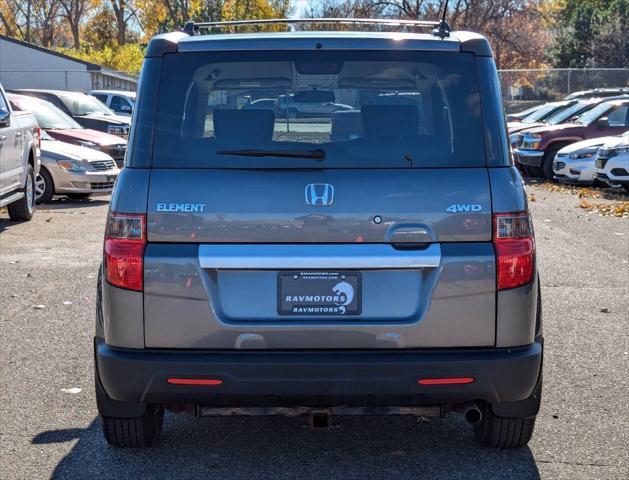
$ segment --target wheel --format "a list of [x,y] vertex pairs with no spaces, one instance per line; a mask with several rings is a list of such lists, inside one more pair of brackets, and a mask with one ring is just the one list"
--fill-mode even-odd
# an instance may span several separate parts
[[33,168],[29,163],[28,167],[25,185],[21,190],[25,195],[19,200],[8,205],[7,208],[10,219],[16,221],[28,221],[32,219],[35,209],[34,173]]
[[88,197],[92,194],[88,193],[67,193],[66,195],[70,198],[76,200],[80,200],[90,198]]
[[549,180],[553,181],[554,177],[553,164],[554,159],[558,151],[566,145],[555,145],[548,148],[543,157],[542,174],[541,176]]
[[150,405],[142,416],[133,418],[101,417],[103,431],[106,441],[111,445],[117,447],[124,447],[139,448],[151,446],[158,439],[162,429],[163,423],[164,411],[162,407],[157,405]]
[[287,112],[287,114],[288,118],[293,119],[297,118],[299,114],[298,110],[294,108],[289,108]]
[[490,406],[485,407],[481,421],[474,426],[474,432],[477,439],[482,445],[498,448],[506,449],[517,448],[527,445],[532,437],[536,420],[536,416],[525,418],[503,418],[495,416],[491,411]]
[[37,176],[35,180],[35,200],[37,204],[47,203],[51,201],[54,194],[54,183],[51,176],[45,168],[42,168]]

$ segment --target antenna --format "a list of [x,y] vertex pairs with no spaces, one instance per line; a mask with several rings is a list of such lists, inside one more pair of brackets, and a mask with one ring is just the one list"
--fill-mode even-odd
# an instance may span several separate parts
[[437,36],[443,39],[449,37],[451,29],[449,25],[446,21],[446,16],[448,9],[448,0],[445,0],[442,16],[441,20],[437,28],[432,31],[433,35]]

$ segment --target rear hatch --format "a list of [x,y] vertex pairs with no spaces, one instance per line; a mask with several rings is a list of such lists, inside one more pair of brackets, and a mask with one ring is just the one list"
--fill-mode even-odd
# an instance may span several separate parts
[[[475,58],[473,54],[437,52],[389,52],[385,62],[377,52],[277,52],[190,53],[165,56],[163,67],[160,92],[147,213],[147,244],[144,266],[145,339],[146,347],[216,349],[286,349],[463,347],[495,344],[495,258],[492,243],[492,216]],[[245,108],[249,102],[283,96],[310,104],[303,115],[278,110]],[[355,133],[332,139],[335,104],[351,110]]]

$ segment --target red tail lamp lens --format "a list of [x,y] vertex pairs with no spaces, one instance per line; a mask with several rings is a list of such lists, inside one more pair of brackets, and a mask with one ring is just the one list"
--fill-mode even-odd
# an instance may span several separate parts
[[535,267],[535,246],[529,212],[514,212],[494,214],[494,222],[495,228],[493,241],[496,255],[497,269],[497,290],[503,290],[526,285],[532,281]]
[[110,213],[107,221],[104,250],[106,277],[108,283],[117,287],[137,291],[143,291],[143,257],[146,244],[145,221],[145,216],[140,214],[128,214]]

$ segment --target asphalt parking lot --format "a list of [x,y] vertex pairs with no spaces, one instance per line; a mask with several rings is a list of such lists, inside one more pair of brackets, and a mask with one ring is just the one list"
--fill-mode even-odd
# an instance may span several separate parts
[[[528,187],[536,232],[544,303],[544,331],[546,339],[543,404],[531,446],[514,452],[483,449],[474,444],[470,428],[456,415],[419,422],[410,417],[374,417],[338,419],[338,426],[326,431],[312,431],[299,419],[275,418],[203,418],[168,414],[160,443],[148,450],[115,450],[102,439],[93,396],[92,345],[96,274],[99,265],[107,198],[74,203],[57,201],[40,209],[31,223],[12,224],[5,213],[0,213],[0,479],[78,478],[277,479],[505,479],[628,479],[629,423],[628,403],[629,315],[629,218],[608,216],[579,207],[583,200],[573,193],[533,185]],[[604,199],[584,199],[592,204],[611,202]]]

